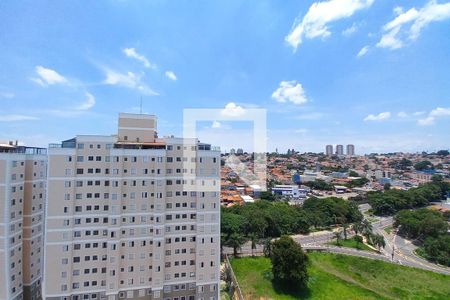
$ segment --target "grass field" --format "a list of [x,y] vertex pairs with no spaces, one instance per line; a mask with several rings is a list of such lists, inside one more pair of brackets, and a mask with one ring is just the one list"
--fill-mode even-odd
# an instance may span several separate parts
[[339,242],[339,246],[336,242],[336,240],[331,241],[333,242],[327,243],[330,245],[344,247],[357,249],[361,250],[372,251],[376,252],[376,251],[365,244],[361,243],[358,244],[354,238],[350,238],[346,240],[340,240]]
[[363,258],[327,253],[310,253],[309,281],[307,290],[299,291],[294,288],[288,291],[281,289],[272,283],[271,264],[269,259],[262,257],[250,257],[233,259],[231,263],[244,295],[244,299],[280,299],[284,300],[297,299],[387,299],[450,299],[450,277],[426,271]]

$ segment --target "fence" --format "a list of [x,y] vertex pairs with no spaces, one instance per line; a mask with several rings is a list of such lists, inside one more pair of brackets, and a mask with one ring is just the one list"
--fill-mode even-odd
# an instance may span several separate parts
[[238,299],[239,300],[244,300],[244,298],[240,287],[237,279],[235,275],[232,267],[227,254],[225,254],[225,267],[229,269],[230,271],[232,287],[232,290],[234,287],[234,289],[231,296],[232,298],[232,300]]

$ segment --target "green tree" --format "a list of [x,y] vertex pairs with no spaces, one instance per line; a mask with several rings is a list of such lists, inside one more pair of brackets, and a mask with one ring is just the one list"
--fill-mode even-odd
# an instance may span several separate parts
[[356,236],[354,238],[357,243],[357,248],[361,248],[362,242],[363,244],[363,240],[362,236],[358,235],[354,235]]
[[383,187],[384,190],[386,191],[391,189],[391,184],[389,183],[385,183]]
[[227,245],[233,248],[233,253],[234,257],[237,257],[238,255],[238,250],[240,250],[242,246],[246,241],[244,235],[237,233],[232,233],[226,241],[226,245]]
[[362,235],[366,237],[368,240],[372,232],[373,228],[371,222],[366,219],[364,219],[361,224],[362,224],[362,228],[361,226],[362,232],[361,230]]
[[429,169],[433,169],[433,165],[430,161],[426,160],[422,161],[421,161],[415,164],[414,167],[415,169],[420,171]]
[[447,150],[439,150],[437,153],[437,155],[442,156],[447,156],[449,155],[449,151]]
[[285,286],[299,286],[303,288],[307,286],[308,276],[307,268],[308,262],[308,258],[301,246],[288,236],[283,236],[274,242],[273,243],[273,247],[271,259],[272,263],[272,270],[275,281]]
[[356,172],[352,170],[350,171],[349,172],[348,176],[351,177],[359,177],[359,174]]
[[340,241],[342,237],[342,232],[338,230],[339,231],[335,231],[334,230],[333,235],[336,240],[336,245],[338,246],[342,245],[340,243]]
[[258,240],[256,234],[252,233],[249,237],[251,242],[251,255],[254,256],[254,250],[256,250],[257,246],[257,242]]
[[423,209],[413,210],[404,210],[399,212],[394,218],[394,227],[399,228],[398,233],[409,238],[422,241],[429,237],[436,238],[446,233],[448,229],[448,224],[442,213],[424,208]]
[[378,248],[378,251],[381,251],[381,248],[385,248],[386,244],[385,240],[383,235],[379,234],[376,234],[371,237],[371,239],[372,245]]
[[266,238],[262,240],[263,247],[263,251],[264,255],[265,256],[270,258],[272,254],[272,242],[271,238]]

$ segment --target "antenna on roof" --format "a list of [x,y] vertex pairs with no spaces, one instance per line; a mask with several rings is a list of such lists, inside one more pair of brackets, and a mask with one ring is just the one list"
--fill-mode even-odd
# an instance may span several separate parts
[[142,95],[140,98],[140,114],[142,114],[142,104],[143,106],[142,99]]

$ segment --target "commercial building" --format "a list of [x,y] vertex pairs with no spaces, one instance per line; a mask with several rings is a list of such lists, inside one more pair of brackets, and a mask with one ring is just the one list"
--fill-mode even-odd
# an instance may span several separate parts
[[326,155],[328,156],[332,156],[333,154],[333,145],[326,145]]
[[336,155],[342,156],[343,154],[344,156],[344,149],[343,145],[336,145]]
[[43,292],[45,299],[54,300],[109,299],[149,299],[207,300],[219,298],[220,266],[220,150],[191,138],[157,138],[157,118],[151,115],[137,114],[119,114],[118,135],[107,136],[95,135],[80,135],[56,145],[50,145],[49,152],[48,190],[46,220],[46,231]]
[[352,144],[348,144],[346,147],[346,155],[350,156],[354,156],[355,154],[355,146]]
[[23,299],[40,299],[41,295],[43,243],[43,235],[44,203],[46,192],[46,174],[47,162],[46,149],[31,147],[18,146],[17,143],[0,143],[0,269],[0,300]]

